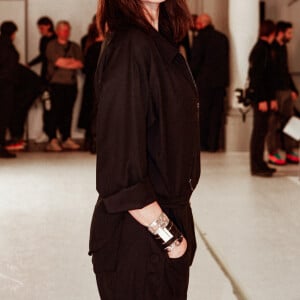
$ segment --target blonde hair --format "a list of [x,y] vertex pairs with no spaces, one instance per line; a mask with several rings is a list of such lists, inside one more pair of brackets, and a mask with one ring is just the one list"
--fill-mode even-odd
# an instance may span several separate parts
[[57,30],[60,26],[64,25],[62,26],[68,26],[71,30],[71,25],[68,21],[64,20],[62,20],[58,22],[57,21],[56,28]]

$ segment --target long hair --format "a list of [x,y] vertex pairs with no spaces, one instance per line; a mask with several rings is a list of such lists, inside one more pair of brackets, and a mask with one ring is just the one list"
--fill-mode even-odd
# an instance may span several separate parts
[[[141,0],[99,0],[98,4],[97,19],[97,24],[102,32],[104,33],[108,31],[114,31],[127,24],[136,26],[146,31],[151,30],[151,25],[146,16],[144,6]],[[187,33],[191,23],[191,17],[185,0],[167,0],[160,4],[160,26],[172,34],[171,38],[176,42],[181,41]]]

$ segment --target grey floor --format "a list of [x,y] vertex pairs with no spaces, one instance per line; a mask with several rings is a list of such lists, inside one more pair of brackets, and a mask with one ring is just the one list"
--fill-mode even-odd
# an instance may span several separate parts
[[[226,300],[243,299],[266,300],[300,300],[300,182],[298,178],[298,166],[281,167],[274,178],[254,178],[249,175],[248,153],[202,154],[203,171],[201,181],[192,199],[198,242],[198,250],[191,274],[188,300]],[[95,189],[95,157],[85,153],[61,153],[57,154],[35,153],[20,153],[17,160],[8,161],[0,159],[0,300],[99,300],[89,258],[87,254],[90,219],[97,196]]]

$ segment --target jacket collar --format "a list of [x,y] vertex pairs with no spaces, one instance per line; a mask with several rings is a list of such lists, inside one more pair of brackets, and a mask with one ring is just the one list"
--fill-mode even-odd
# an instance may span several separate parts
[[170,41],[162,31],[158,32],[153,28],[151,28],[149,32],[151,37],[153,40],[160,53],[168,63],[172,63],[172,62],[178,54],[179,52],[177,47],[175,43]]

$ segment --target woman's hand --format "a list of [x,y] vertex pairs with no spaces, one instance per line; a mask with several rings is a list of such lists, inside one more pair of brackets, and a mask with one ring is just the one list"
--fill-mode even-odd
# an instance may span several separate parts
[[180,245],[178,246],[176,246],[170,251],[168,253],[169,258],[174,259],[182,257],[185,253],[187,249],[187,242],[185,238],[184,237]]

